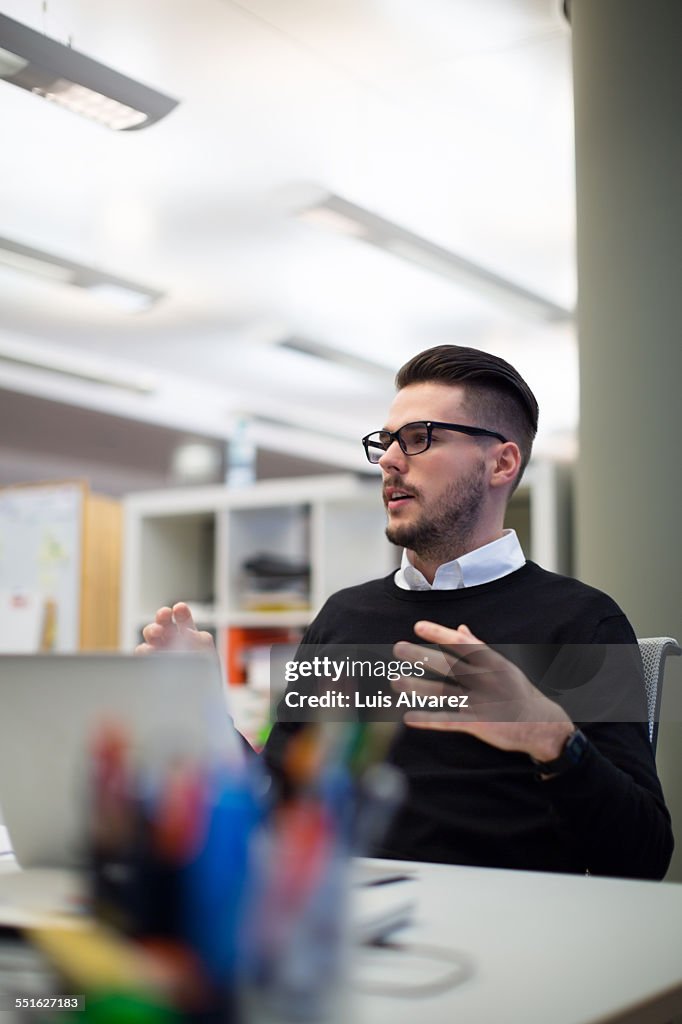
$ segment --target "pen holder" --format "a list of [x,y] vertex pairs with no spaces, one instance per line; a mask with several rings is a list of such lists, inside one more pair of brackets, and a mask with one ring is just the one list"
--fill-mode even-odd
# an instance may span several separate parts
[[229,1024],[282,1024],[288,1022],[347,1022],[342,1006],[348,947],[349,863],[357,826],[356,793],[337,753],[317,761],[311,754],[317,741],[303,738],[289,765],[289,785],[273,803],[257,760],[245,766],[173,764],[151,784],[137,782],[117,747],[115,755],[101,749],[96,766],[91,834],[93,911],[100,920],[128,937],[141,958],[151,951],[165,961],[182,965],[183,979],[179,1003],[169,1005],[181,1020],[207,1020]]
[[300,800],[277,811],[261,846],[261,885],[250,922],[251,955],[246,1002],[250,1022],[254,1024],[341,1020],[337,1012],[346,963],[346,910],[348,899],[348,845],[328,807],[315,801]]

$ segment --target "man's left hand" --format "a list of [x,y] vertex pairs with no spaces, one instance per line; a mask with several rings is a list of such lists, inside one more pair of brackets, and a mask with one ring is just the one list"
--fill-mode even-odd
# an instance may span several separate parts
[[568,736],[576,729],[571,720],[561,707],[542,694],[516,665],[475,637],[465,624],[453,629],[427,621],[420,621],[413,627],[420,640],[438,646],[437,650],[402,641],[394,646],[395,657],[413,662],[426,662],[430,672],[438,677],[434,680],[423,680],[414,676],[404,677],[393,685],[396,690],[428,695],[464,694],[468,695],[467,708],[451,712],[408,712],[404,719],[406,724],[415,728],[468,733],[501,750],[524,752],[538,761],[547,762],[559,757]]

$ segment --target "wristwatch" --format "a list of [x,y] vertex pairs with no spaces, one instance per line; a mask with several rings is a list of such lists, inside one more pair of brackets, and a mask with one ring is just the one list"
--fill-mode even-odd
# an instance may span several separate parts
[[576,729],[567,739],[559,756],[551,761],[545,762],[531,758],[538,771],[537,775],[546,776],[553,776],[562,774],[582,761],[589,742],[587,738],[580,729]]

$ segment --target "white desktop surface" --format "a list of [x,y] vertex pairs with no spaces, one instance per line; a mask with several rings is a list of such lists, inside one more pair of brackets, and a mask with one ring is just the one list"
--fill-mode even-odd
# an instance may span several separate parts
[[[390,868],[404,867],[417,877],[394,887],[406,886],[417,904],[413,923],[390,936],[393,943],[464,954],[474,972],[460,984],[436,994],[392,995],[391,990],[409,980],[402,966],[400,950],[383,953],[380,966],[371,973],[372,980],[386,982],[382,995],[348,992],[344,1004],[355,1024],[608,1024],[662,1024],[682,1018],[682,885],[603,878],[385,861]],[[424,961],[425,973],[431,978],[444,974],[448,965]],[[17,870],[10,858],[1,858],[0,874]]]
[[[473,961],[473,975],[451,990],[421,997],[363,996],[357,1019],[364,1024],[580,1024],[622,1021],[631,1024],[662,1024],[682,1014],[682,885],[453,866],[418,864],[417,881],[403,884],[414,886],[417,905],[414,924],[393,935],[395,944],[421,943],[462,952]],[[383,972],[387,980],[402,981],[397,952],[395,970]]]

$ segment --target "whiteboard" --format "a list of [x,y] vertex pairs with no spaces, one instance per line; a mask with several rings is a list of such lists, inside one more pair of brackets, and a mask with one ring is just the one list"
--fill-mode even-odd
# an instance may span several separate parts
[[12,652],[44,649],[65,652],[78,650],[80,637],[81,539],[83,524],[84,485],[80,483],[62,483],[0,489],[0,652]]

